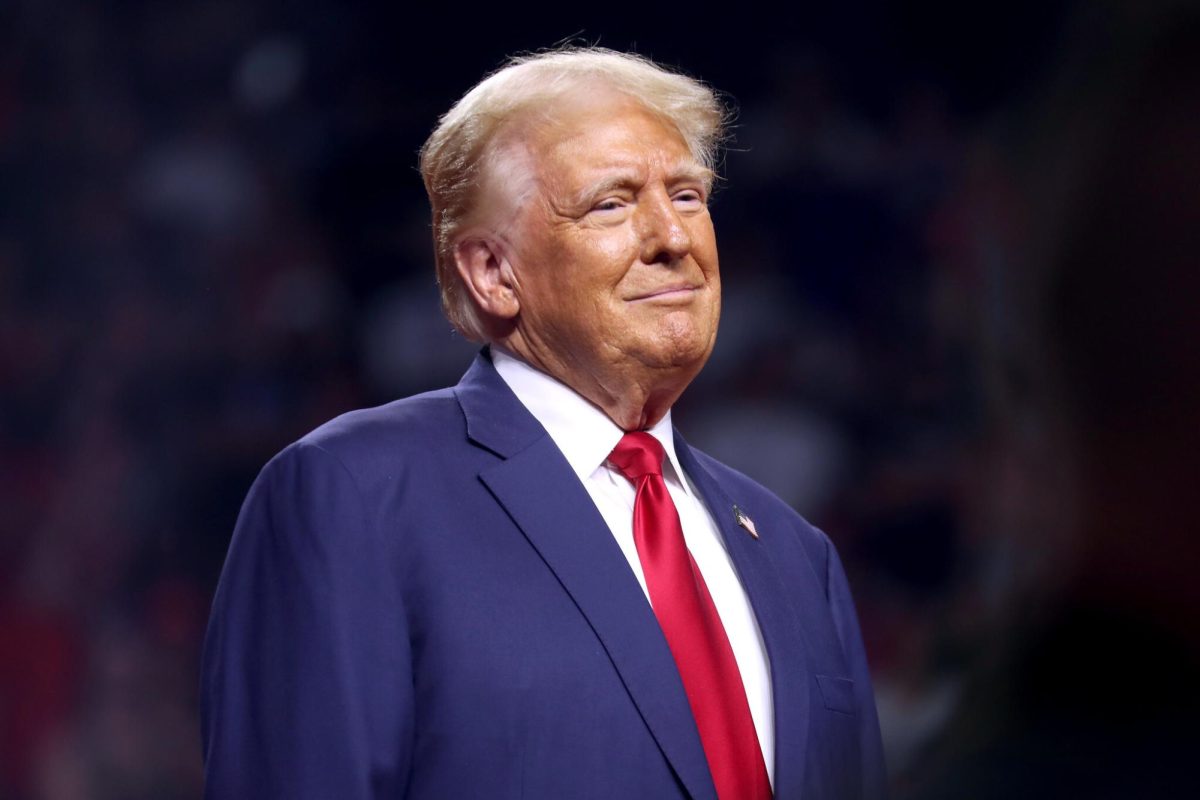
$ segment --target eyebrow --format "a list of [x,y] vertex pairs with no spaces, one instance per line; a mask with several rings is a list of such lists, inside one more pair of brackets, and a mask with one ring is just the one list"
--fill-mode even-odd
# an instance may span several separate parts
[[[640,176],[635,170],[618,172],[589,185],[575,195],[573,199],[577,205],[583,205],[598,196],[613,190],[629,187],[640,183]],[[687,163],[674,168],[668,178],[668,185],[676,183],[693,181],[703,184],[706,190],[710,189],[714,175],[713,171],[698,164]]]

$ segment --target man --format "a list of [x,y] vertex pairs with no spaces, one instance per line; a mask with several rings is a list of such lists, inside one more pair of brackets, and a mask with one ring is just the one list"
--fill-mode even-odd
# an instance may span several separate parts
[[207,791],[209,798],[854,798],[882,796],[884,780],[876,714],[854,610],[841,566],[829,541],[764,488],[688,446],[671,428],[670,407],[704,364],[715,341],[720,302],[717,250],[707,205],[723,111],[707,87],[633,56],[591,49],[560,51],[515,61],[474,88],[443,118],[422,151],[445,310],[459,331],[488,345],[456,387],[341,416],[285,450],[262,471],[243,507],[215,602],[205,653],[203,701]]

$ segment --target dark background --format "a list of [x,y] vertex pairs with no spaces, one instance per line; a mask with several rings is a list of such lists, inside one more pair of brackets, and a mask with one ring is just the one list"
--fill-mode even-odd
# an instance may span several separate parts
[[702,78],[735,98],[740,112],[714,207],[727,299],[716,353],[677,411],[677,424],[691,441],[765,482],[833,537],[850,569],[873,669],[896,797],[1188,797],[1197,785],[1197,472],[1199,457],[1200,15],[1184,2],[842,2],[781,17],[742,5],[719,11],[620,6],[585,14],[337,2],[17,2],[0,7],[0,798],[199,798],[202,783],[196,672],[208,607],[239,505],[257,471],[276,450],[337,413],[456,381],[474,353],[438,315],[428,219],[415,153],[440,113],[508,54],[571,40],[639,51]]

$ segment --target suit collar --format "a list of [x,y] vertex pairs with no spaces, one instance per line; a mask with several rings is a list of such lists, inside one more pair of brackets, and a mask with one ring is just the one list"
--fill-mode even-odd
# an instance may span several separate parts
[[562,382],[500,349],[492,351],[493,363],[499,375],[527,409],[545,429],[569,463],[577,477],[584,482],[600,467],[623,435],[623,431],[599,408]]
[[521,451],[546,435],[545,430],[524,407],[495,370],[489,350],[485,347],[479,353],[454,390],[465,417],[468,438],[473,442],[503,458],[507,458]]
[[[489,353],[496,371],[522,404],[538,421],[554,441],[581,481],[586,482],[605,461],[621,439],[625,432],[598,407],[567,385],[516,357],[498,348]],[[676,482],[687,495],[693,493],[685,477],[676,454],[670,410],[647,431],[663,445],[666,456],[663,476]]]
[[553,441],[498,375],[486,350],[479,355],[454,391],[465,416],[469,440],[501,457],[478,475],[560,582],[595,633],[651,733],[679,779],[694,800],[717,800],[687,697],[664,636],[627,561],[589,495]]

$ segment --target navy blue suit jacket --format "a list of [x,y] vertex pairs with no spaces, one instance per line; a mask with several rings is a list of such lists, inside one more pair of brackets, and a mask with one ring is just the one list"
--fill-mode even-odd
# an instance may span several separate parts
[[[202,709],[207,798],[300,799],[631,798],[715,800],[715,793],[681,681],[653,612],[605,522],[551,438],[505,385],[484,353],[455,387],[344,415],[285,449],[262,470],[241,511],[214,603],[204,655]],[[854,609],[842,567],[829,540],[763,487],[676,439],[678,457],[712,512],[757,616],[770,662],[776,728],[775,797],[840,800],[882,797],[884,775],[875,707]],[[735,504],[755,521],[760,538],[753,538],[734,521]]]

